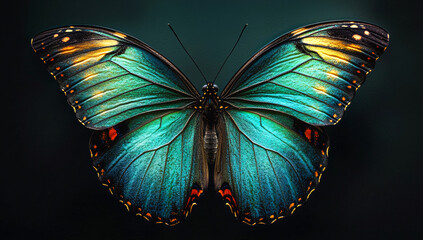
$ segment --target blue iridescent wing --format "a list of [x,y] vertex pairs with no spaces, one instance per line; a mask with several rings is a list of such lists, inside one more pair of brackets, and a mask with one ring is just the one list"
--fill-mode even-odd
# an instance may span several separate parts
[[363,84],[366,76],[375,66],[375,62],[387,47],[389,34],[381,28],[370,24],[358,22],[329,22],[301,28],[280,37],[266,46],[253,56],[235,75],[221,93],[222,111],[218,128],[220,149],[215,170],[215,180],[217,189],[236,215],[247,224],[268,223],[290,214],[307,199],[318,183],[322,172],[327,164],[327,153],[329,142],[324,130],[317,126],[336,124],[341,118],[359,86]]
[[73,108],[79,121],[87,127],[93,129],[102,129],[114,126],[118,123],[137,115],[167,109],[182,109],[192,104],[199,95],[195,88],[179,70],[165,58],[146,44],[122,33],[103,28],[93,27],[76,26],[53,29],[39,34],[32,41],[32,47],[46,65],[48,70],[58,82],[69,103]]
[[330,22],[301,28],[280,37],[263,48],[248,61],[235,75],[223,91],[221,97],[226,103],[235,108],[242,109],[266,109],[283,112],[313,125],[334,125],[341,119],[346,108],[354,97],[356,91],[363,83],[367,74],[374,68],[375,62],[385,50],[388,44],[389,35],[386,31],[374,25],[358,22]]
[[199,94],[185,76],[169,61],[146,44],[125,34],[104,28],[79,26],[53,29],[37,35],[32,41],[32,47],[46,65],[48,70],[58,82],[74,110],[79,121],[88,128],[96,130],[91,137],[90,146],[93,162],[101,183],[109,188],[110,192],[128,207],[149,220],[172,225],[178,223],[188,214],[191,207],[207,185],[207,165],[203,163],[202,151],[197,149],[202,140],[201,136],[202,122],[199,114],[191,106],[199,100]]
[[324,130],[284,114],[272,111],[262,110],[245,110],[229,109],[220,115],[221,116],[217,130],[220,134],[219,145],[219,150],[215,172],[215,182],[219,192],[236,217],[249,225],[271,223],[278,219],[289,215],[308,198],[319,182],[321,175],[327,164],[327,152],[329,145],[329,140]]
[[111,128],[95,132],[92,136],[90,142],[90,149],[94,167],[102,184],[130,210],[152,222],[173,225],[177,224],[187,216],[193,204],[207,187],[208,179],[208,173],[207,164],[204,160],[202,148],[203,138],[201,134],[203,127],[202,114],[192,109],[160,112],[150,114],[140,115],[128,121],[123,122]]

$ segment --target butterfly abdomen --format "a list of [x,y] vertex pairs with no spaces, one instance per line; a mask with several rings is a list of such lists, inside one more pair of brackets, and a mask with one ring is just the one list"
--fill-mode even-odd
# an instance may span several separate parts
[[213,163],[215,160],[217,151],[218,141],[215,126],[214,124],[208,123],[206,126],[204,140],[204,149],[206,153],[207,161],[209,163]]

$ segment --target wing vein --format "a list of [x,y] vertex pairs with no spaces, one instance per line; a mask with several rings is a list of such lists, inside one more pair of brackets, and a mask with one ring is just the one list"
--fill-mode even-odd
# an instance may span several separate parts
[[253,88],[257,86],[273,80],[282,76],[293,71],[298,68],[312,60],[314,58],[311,58],[301,63],[289,70],[267,79],[261,81],[257,83],[252,84],[243,88],[238,89],[223,96],[220,98],[228,98],[233,95],[239,92],[240,92]]
[[276,151],[265,147],[261,145],[256,143],[249,138],[245,133],[241,131],[239,127],[233,118],[230,113],[227,112],[227,113],[231,120],[232,121],[239,132],[241,134],[247,138],[250,142],[266,150],[273,152],[278,155],[282,157],[292,168],[297,175],[298,176],[299,176],[296,170],[293,166],[289,159],[288,159],[280,153]]
[[[315,119],[321,122],[323,122],[323,121],[311,115],[300,111],[293,108],[275,103],[252,100],[241,98],[235,98],[233,97],[230,99],[235,100],[247,102],[263,104],[270,105],[274,105],[283,107],[305,115]],[[318,112],[320,112],[326,115],[333,120],[337,120],[330,115],[318,109],[308,105],[302,104],[305,106],[307,106],[314,109]],[[258,109],[269,110],[268,108],[258,107],[236,107],[239,109]],[[286,114],[285,112],[272,109],[271,110]],[[287,99],[285,100],[292,101],[288,99]]]
[[146,78],[134,73],[133,73],[121,65],[114,61],[110,61],[119,67],[133,75],[151,83],[166,89],[168,89],[172,91],[177,92],[184,95],[189,96],[194,99],[197,99],[192,95],[190,94],[185,92],[171,87],[166,85],[161,84]]

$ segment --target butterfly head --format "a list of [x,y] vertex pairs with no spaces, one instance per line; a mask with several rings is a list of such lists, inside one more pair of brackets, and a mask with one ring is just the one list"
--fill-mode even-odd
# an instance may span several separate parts
[[210,83],[208,83],[202,87],[203,95],[206,97],[216,96],[218,91],[218,86],[216,84]]
[[208,83],[202,87],[203,95],[200,101],[200,102],[202,106],[200,109],[203,109],[207,111],[207,109],[218,109],[219,107],[219,103],[221,102],[218,95],[218,91],[219,89],[217,85],[212,83]]

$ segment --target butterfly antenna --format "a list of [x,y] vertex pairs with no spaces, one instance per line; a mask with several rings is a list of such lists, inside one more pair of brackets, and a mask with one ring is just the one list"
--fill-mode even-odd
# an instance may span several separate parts
[[241,38],[245,30],[248,25],[248,24],[249,23],[245,24],[236,42],[228,55],[221,66],[216,75],[213,81],[213,83],[215,82],[218,76],[223,68],[223,67],[227,61],[229,57],[230,57],[234,50]]
[[194,60],[192,56],[189,53],[184,46],[176,33],[170,24],[169,22],[168,25],[171,30],[182,47],[187,54],[195,65],[207,84],[208,83],[206,78],[205,76],[197,64]]

